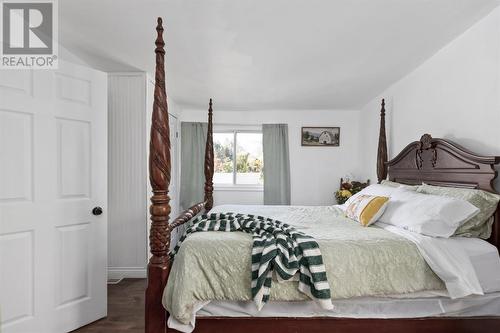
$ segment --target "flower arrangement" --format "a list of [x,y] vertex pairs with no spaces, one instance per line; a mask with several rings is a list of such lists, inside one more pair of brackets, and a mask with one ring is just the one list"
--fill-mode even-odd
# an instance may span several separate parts
[[335,197],[337,201],[338,204],[342,204],[346,202],[352,195],[357,193],[369,185],[369,180],[365,183],[364,183],[357,181],[350,181],[348,177],[346,180],[345,180],[341,178],[340,185],[340,189],[335,192]]

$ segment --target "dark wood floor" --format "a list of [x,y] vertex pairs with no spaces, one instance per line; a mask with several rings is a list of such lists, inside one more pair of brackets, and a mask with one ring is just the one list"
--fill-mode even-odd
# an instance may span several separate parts
[[140,333],[144,333],[144,294],[146,287],[146,279],[125,279],[116,285],[108,285],[108,316],[96,322],[74,331],[72,333],[104,333],[119,332]]

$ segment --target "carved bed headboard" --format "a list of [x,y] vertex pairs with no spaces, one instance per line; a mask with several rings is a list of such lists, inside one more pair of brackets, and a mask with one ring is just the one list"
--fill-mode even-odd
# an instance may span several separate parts
[[[385,163],[389,180],[411,185],[425,183],[433,185],[452,187],[478,189],[497,193],[492,183],[497,176],[495,165],[500,163],[500,156],[482,156],[474,153],[451,141],[438,138],[433,138],[428,134],[424,134],[419,141],[412,142],[408,145],[393,159]],[[488,241],[494,245],[500,250],[500,204],[497,209],[491,237]]]
[[444,139],[433,138],[428,134],[424,134],[419,141],[412,142],[407,146],[393,159],[386,163],[389,179],[400,183],[411,184],[420,184],[423,182],[434,185],[478,189],[485,190],[491,192],[496,192],[493,186],[493,180],[498,176],[494,166],[500,162],[500,156],[482,156],[475,154],[455,143]]
[[[393,160],[387,161],[387,144],[385,126],[385,101],[382,100],[380,116],[380,127],[377,160],[377,174],[379,182],[386,179],[400,183],[411,185],[426,183],[432,185],[462,188],[479,189],[494,193],[498,193],[495,189],[493,183],[497,176],[496,165],[500,163],[500,156],[483,156],[472,152],[460,145],[446,139],[434,138],[429,134],[423,134],[420,140],[408,144]],[[495,219],[491,236],[488,240],[500,250],[500,203],[494,215]]]

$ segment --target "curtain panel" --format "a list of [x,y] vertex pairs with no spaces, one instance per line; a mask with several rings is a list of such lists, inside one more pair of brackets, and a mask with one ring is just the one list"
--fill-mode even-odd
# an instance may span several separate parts
[[184,210],[199,202],[202,202],[204,198],[204,166],[205,150],[208,127],[207,123],[189,122],[181,122],[181,163],[180,202],[181,210]]
[[264,205],[290,205],[291,198],[290,181],[289,143],[288,140],[288,124],[263,124],[263,131],[264,183]]

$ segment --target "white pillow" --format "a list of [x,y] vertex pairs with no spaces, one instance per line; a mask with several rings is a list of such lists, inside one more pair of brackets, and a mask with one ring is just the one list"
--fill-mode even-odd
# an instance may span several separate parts
[[449,197],[427,194],[422,194],[402,188],[397,188],[391,195],[389,202],[384,213],[378,221],[399,227],[411,231],[430,236],[447,238],[454,234],[457,228],[479,212],[479,209],[465,200]]
[[390,196],[397,188],[398,187],[384,185],[380,184],[374,184],[368,186],[359,192],[350,197],[344,204],[337,206],[341,209],[345,211],[350,204],[355,201],[357,197],[361,195],[376,196],[390,197]]

